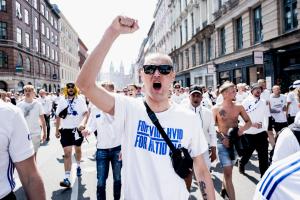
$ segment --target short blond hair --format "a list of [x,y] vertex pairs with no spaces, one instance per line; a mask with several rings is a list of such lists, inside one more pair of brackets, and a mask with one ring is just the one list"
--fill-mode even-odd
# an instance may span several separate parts
[[159,59],[167,61],[168,63],[169,64],[173,66],[173,62],[171,57],[169,55],[161,53],[152,53],[148,54],[145,58],[144,64],[145,62],[145,64],[149,64],[152,60],[156,60]]
[[221,93],[225,92],[226,90],[232,87],[235,87],[235,84],[229,81],[226,81],[220,86],[219,91]]
[[27,86],[26,84],[23,88],[23,90],[30,90],[34,91],[34,86],[29,84]]

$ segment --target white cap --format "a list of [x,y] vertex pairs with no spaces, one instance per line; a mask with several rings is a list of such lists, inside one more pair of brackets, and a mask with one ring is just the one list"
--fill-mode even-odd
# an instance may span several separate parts
[[294,80],[293,87],[294,88],[300,88],[300,80],[296,80],[295,82]]

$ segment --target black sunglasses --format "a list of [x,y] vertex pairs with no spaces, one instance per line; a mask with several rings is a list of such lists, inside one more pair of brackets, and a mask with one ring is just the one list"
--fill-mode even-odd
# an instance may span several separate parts
[[66,87],[69,88],[74,88],[76,86],[73,84],[67,84]]
[[164,75],[168,75],[173,69],[173,66],[169,65],[144,65],[143,68],[145,74],[151,74],[151,75],[155,73],[156,70],[158,70],[160,74]]

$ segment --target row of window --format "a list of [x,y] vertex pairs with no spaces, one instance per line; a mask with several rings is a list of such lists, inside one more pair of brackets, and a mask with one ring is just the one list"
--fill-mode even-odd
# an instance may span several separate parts
[[[16,70],[17,72],[28,71],[28,72],[32,71],[32,66],[30,58],[27,56],[26,55],[25,62],[24,64],[23,57],[19,52],[17,59]],[[40,74],[49,75],[52,80],[53,76],[52,78],[53,74],[58,74],[58,70],[49,64],[47,64],[44,62],[43,62],[40,69]],[[8,68],[8,56],[4,51],[0,51],[0,69],[3,68]]]
[[0,0],[0,11],[6,11],[7,9],[7,5],[6,0]]

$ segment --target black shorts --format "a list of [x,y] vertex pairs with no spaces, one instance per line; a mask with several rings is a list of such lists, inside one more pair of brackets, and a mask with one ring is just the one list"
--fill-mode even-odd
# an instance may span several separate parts
[[79,139],[75,140],[75,133],[72,131],[75,129],[60,129],[59,131],[61,134],[61,138],[60,140],[62,147],[73,146],[73,145],[77,146],[81,146],[81,145],[83,141],[83,137],[80,131],[78,131],[79,137]]
[[16,200],[16,197],[14,193],[12,192],[9,193],[9,194],[2,198],[0,200]]

